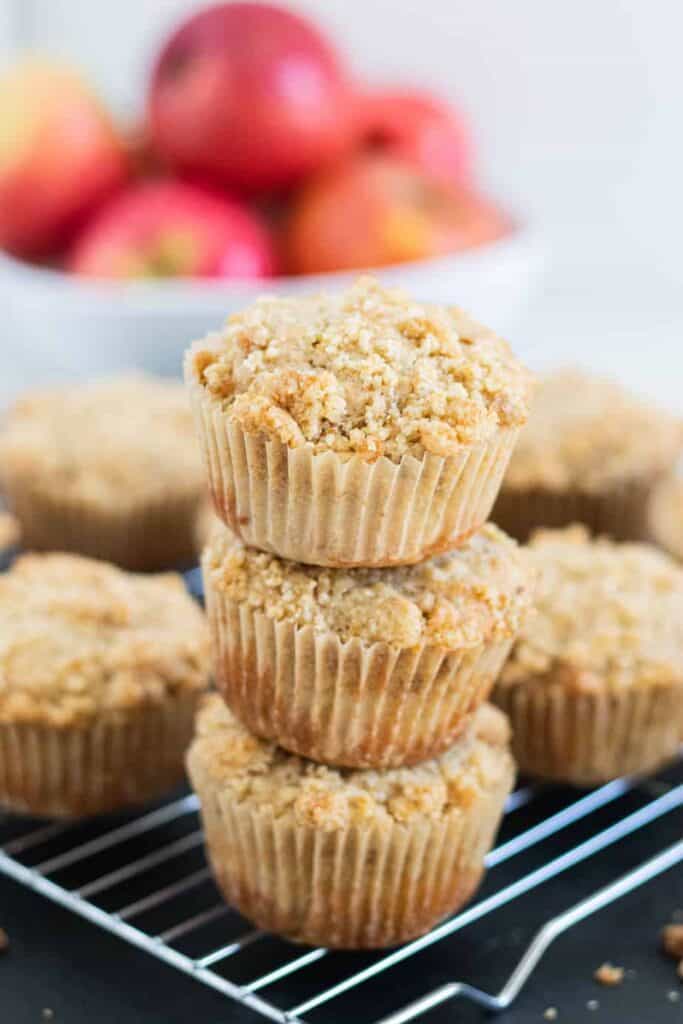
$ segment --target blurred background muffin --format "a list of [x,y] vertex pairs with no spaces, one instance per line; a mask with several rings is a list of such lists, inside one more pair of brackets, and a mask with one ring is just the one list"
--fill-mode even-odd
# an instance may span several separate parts
[[196,544],[196,523],[206,491],[187,398],[180,384],[134,374],[83,385],[29,393],[12,407],[0,432],[0,480],[9,506],[20,524],[23,546],[29,549],[71,551],[103,559],[132,570],[157,570],[193,564]]
[[683,421],[623,390],[616,381],[568,368],[544,376],[537,387],[529,420],[514,450],[492,518],[510,534],[523,542],[537,526],[559,527],[582,521],[596,534],[608,534],[619,540],[642,540],[648,537],[648,509],[652,491],[662,476],[673,468],[683,447]]

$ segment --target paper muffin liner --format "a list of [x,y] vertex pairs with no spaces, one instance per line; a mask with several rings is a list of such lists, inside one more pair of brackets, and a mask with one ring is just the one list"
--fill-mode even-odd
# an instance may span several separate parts
[[522,490],[503,486],[495,503],[491,519],[505,531],[523,544],[534,530],[541,527],[558,528],[583,522],[594,535],[608,535],[618,541],[642,541],[648,539],[648,512],[651,494],[657,481],[653,479],[626,482],[598,494],[574,490],[560,492],[536,488]]
[[572,692],[560,683],[548,684],[536,680],[495,686],[491,700],[508,715],[512,729],[512,749],[521,773],[578,785],[593,785],[626,775],[652,772],[676,756],[683,731],[683,686],[675,685],[596,693]]
[[405,565],[457,546],[487,521],[518,434],[518,428],[500,429],[490,442],[464,447],[458,456],[441,457],[426,453],[422,459],[406,456],[396,463],[383,456],[371,463],[357,455],[344,457],[332,451],[316,454],[308,444],[292,448],[264,434],[247,434],[199,384],[189,379],[190,392],[213,502],[218,516],[249,545],[304,563],[336,567]]
[[0,804],[16,812],[49,817],[79,817],[112,811],[159,797],[182,780],[184,773],[184,754],[192,738],[195,714],[200,696],[199,691],[189,691],[166,698],[161,704],[102,714],[91,723],[82,727],[61,727],[44,724],[0,722]]
[[129,571],[157,571],[192,565],[196,560],[196,523],[200,502],[198,495],[162,495],[155,501],[124,509],[102,508],[86,500],[66,499],[51,496],[19,479],[8,477],[3,479],[8,503],[20,523],[23,547],[32,550],[72,552],[111,562]]
[[508,655],[512,638],[490,640],[475,647],[451,651],[425,643],[406,649],[383,642],[367,643],[356,637],[343,643],[334,632],[317,633],[312,626],[300,627],[290,620],[277,622],[243,604],[232,602],[211,586],[209,573],[205,573],[206,606],[212,635],[216,684],[234,714],[254,733],[304,757],[327,764],[351,767],[385,768],[413,764],[446,750],[488,694]]
[[279,933],[296,942],[340,948],[372,948],[394,945],[422,934],[469,899],[477,887],[484,871],[484,858],[492,844],[512,781],[512,764],[490,788],[481,791],[471,804],[436,819],[423,816],[404,822],[357,824],[331,831],[298,822],[291,813],[276,818],[244,799],[240,803],[218,788],[209,775],[190,756],[189,773],[200,800],[208,855],[214,875],[228,902],[263,929]]

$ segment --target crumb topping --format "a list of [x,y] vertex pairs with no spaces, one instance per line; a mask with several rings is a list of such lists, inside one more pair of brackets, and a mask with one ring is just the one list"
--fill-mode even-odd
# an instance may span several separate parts
[[529,556],[539,575],[535,604],[536,614],[524,624],[499,683],[512,683],[533,678],[541,682],[559,682],[583,692],[683,683],[683,571],[669,557],[646,544],[618,544],[605,539],[591,540],[585,527],[576,525],[562,530],[539,530],[529,544]]
[[198,383],[248,432],[265,432],[291,447],[309,443],[317,451],[357,454],[371,461],[383,455],[397,462],[405,454],[450,456],[465,446],[488,439],[499,427],[517,427],[527,419],[531,376],[514,357],[507,343],[472,320],[459,308],[418,304],[399,291],[386,289],[370,278],[363,278],[342,295],[299,298],[265,297],[229,319],[224,331],[194,344],[187,356],[188,377]]
[[19,400],[10,411],[0,437],[0,475],[23,478],[33,487],[62,499],[87,502],[99,507],[125,507],[147,499],[162,500],[166,494],[200,496],[203,491],[203,474],[189,404],[181,383],[135,374],[85,384],[32,393]]
[[678,960],[683,960],[683,924],[679,923],[671,923],[664,927],[662,931],[662,945],[665,952],[670,956]]
[[124,711],[145,702],[160,702],[169,692],[206,687],[208,680],[208,639],[203,614],[188,594],[179,575],[138,576],[125,573],[107,564],[67,554],[23,555],[0,578],[0,721],[44,723],[60,726],[79,725],[101,711]]
[[614,381],[572,369],[563,369],[541,379],[535,395],[528,423],[520,435],[507,471],[504,486],[511,489],[526,489],[538,487],[559,491],[575,488],[592,492],[641,476],[656,476],[674,463],[683,444],[683,428],[681,422],[673,416],[632,396]]
[[649,511],[650,532],[654,541],[678,559],[683,561],[683,479],[670,477],[662,481],[656,488],[653,494]]
[[498,785],[513,769],[507,747],[509,732],[506,717],[488,704],[476,711],[471,726],[445,754],[413,767],[379,771],[334,769],[298,757],[249,733],[235,718],[219,696],[208,696],[197,718],[197,732],[187,759],[191,773],[202,772],[237,802],[249,802],[276,819],[291,813],[297,822],[329,832],[363,822],[406,823],[418,817],[438,819],[471,805],[481,791]]
[[490,637],[508,637],[516,633],[531,604],[533,579],[525,552],[493,524],[487,524],[459,549],[412,566],[368,569],[339,569],[302,565],[247,547],[225,527],[214,531],[202,563],[208,587],[221,592],[229,601],[244,604],[276,621],[293,620],[298,627],[311,626],[318,632],[333,631],[343,642],[357,637],[369,643],[384,641],[408,649],[424,641],[448,649],[475,646]]

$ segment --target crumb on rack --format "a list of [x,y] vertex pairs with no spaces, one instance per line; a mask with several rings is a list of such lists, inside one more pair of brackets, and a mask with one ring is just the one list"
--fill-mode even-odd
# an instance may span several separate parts
[[673,1003],[678,1003],[680,1000],[680,993],[676,990],[670,990],[667,994],[668,1000]]
[[0,953],[6,952],[9,948],[9,937],[4,929],[0,928]]
[[617,986],[624,980],[624,968],[613,965],[609,962],[604,962],[594,973],[594,979],[601,984],[608,987]]
[[546,1009],[543,1015],[544,1019],[548,1021],[553,1021],[557,1020],[558,1016],[558,1012],[556,1008],[551,1006]]
[[663,950],[672,957],[679,960],[683,959],[683,924],[677,923],[671,923],[664,927],[661,934]]
[[54,1012],[50,1007],[46,1007],[42,1009],[41,1015],[42,1019],[46,1021],[50,1021],[54,1019]]
[[589,999],[586,1005],[588,1010],[593,1011],[598,1010],[600,1005],[597,999]]

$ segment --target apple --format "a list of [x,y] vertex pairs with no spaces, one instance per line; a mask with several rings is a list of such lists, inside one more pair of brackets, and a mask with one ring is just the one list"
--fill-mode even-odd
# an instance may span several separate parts
[[468,189],[435,181],[401,161],[379,155],[361,155],[319,176],[302,190],[295,201],[283,229],[283,253],[286,270],[295,273],[309,273],[358,268],[368,268],[438,256],[468,248],[497,238],[509,231],[510,223],[494,204]]
[[210,7],[183,23],[163,48],[153,73],[148,102],[149,127],[158,152],[172,167],[242,192],[255,193],[287,189],[323,165],[332,163],[355,143],[355,105],[352,88],[332,46],[309,22],[286,10],[263,3],[224,3]]
[[107,114],[83,80],[69,68],[55,62],[34,58],[16,64],[0,77],[0,246],[21,257],[39,258],[51,255],[61,246],[88,213],[124,183],[129,171],[124,146]]
[[92,277],[129,278],[192,276],[200,277],[262,278],[275,272],[274,247],[268,230],[256,215],[234,200],[189,183],[161,180],[140,183],[129,187],[99,212],[76,241],[67,259],[66,268],[78,274]]
[[423,172],[445,183],[468,183],[472,175],[472,155],[469,134],[463,119],[454,108],[426,93],[413,90],[384,90],[362,95],[359,100],[359,118],[362,141],[366,148],[404,160]]

